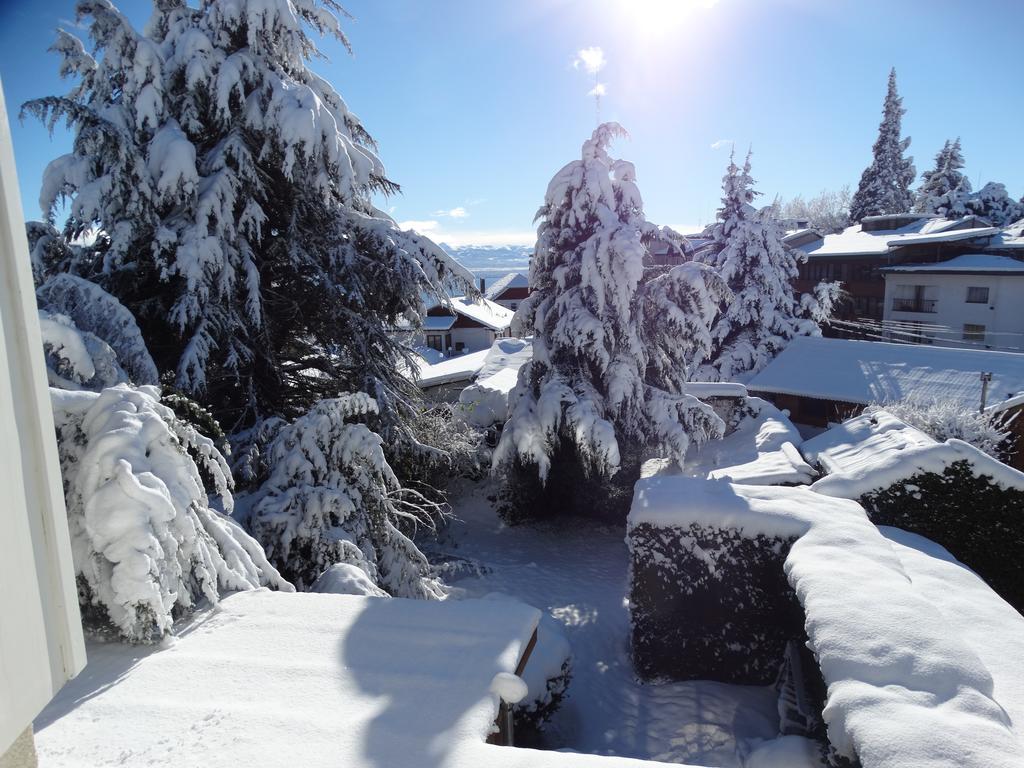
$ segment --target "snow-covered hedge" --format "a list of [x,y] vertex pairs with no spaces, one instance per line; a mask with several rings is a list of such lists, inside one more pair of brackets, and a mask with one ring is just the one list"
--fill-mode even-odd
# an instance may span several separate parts
[[426,503],[422,496],[401,486],[385,456],[382,438],[360,420],[377,415],[377,401],[362,392],[318,402],[307,414],[280,428],[264,450],[269,476],[257,492],[252,505],[250,527],[284,575],[302,589],[314,584],[323,572],[337,563],[349,563],[362,569],[376,585],[394,596],[436,599],[444,595],[441,585],[431,577],[427,560],[403,530],[431,521],[424,515]]
[[172,410],[161,404],[156,387],[133,388],[123,384],[99,392],[51,390],[74,558],[83,612],[87,621],[112,624],[122,638],[135,642],[154,642],[171,631],[174,618],[191,609],[203,598],[215,604],[222,592],[269,586],[291,592],[292,588],[268,562],[261,547],[229,517],[212,508],[197,464],[190,454],[198,456],[225,511],[232,511],[231,480],[227,465],[212,442],[175,417]]
[[736,529],[696,524],[664,527],[643,523],[629,527],[628,542],[631,554],[630,599],[633,659],[637,672],[646,679],[710,679],[746,684],[768,684],[776,680],[788,640],[805,640],[802,611],[785,577],[783,563],[794,538],[785,536],[745,535]]
[[892,526],[919,534],[945,547],[959,560],[974,570],[1001,596],[1019,611],[1024,612],[1024,474],[1019,487],[998,483],[990,476],[980,474],[966,459],[952,463],[940,471],[916,473],[883,489],[870,491],[859,498],[875,524]]
[[931,400],[916,398],[902,400],[868,407],[864,413],[872,414],[882,409],[905,423],[921,430],[938,441],[954,438],[967,442],[1000,461],[1007,459],[1008,451],[1014,447],[1010,444],[1013,433],[1006,427],[1006,414],[989,411],[981,412],[955,399],[939,399]]

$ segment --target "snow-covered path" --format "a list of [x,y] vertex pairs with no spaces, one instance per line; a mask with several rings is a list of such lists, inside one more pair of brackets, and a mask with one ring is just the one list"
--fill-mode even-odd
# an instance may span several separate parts
[[737,752],[738,740],[774,739],[779,726],[773,689],[705,682],[641,685],[634,678],[628,653],[629,616],[625,601],[628,573],[628,555],[622,529],[595,526],[578,521],[504,527],[487,496],[495,490],[489,483],[463,485],[451,498],[457,518],[441,536],[440,550],[481,563],[487,572],[459,579],[452,584],[471,598],[500,591],[544,610],[563,625],[574,654],[574,676],[566,699],[547,730],[548,747],[729,768],[741,765]]

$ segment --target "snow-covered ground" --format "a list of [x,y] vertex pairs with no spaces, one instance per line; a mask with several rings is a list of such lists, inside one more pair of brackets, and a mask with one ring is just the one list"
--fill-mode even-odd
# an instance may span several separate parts
[[563,626],[572,648],[574,675],[565,700],[546,730],[546,747],[726,768],[741,767],[740,751],[749,749],[756,741],[776,738],[778,727],[776,692],[769,687],[739,686],[707,681],[641,685],[635,680],[629,655],[629,615],[625,600],[628,577],[628,556],[623,529],[570,521],[508,527],[502,523],[487,496],[495,490],[489,482],[462,485],[451,498],[457,518],[444,533],[438,546],[442,552],[476,561],[481,571],[460,579],[449,576],[456,588],[469,598],[500,591],[541,609]]

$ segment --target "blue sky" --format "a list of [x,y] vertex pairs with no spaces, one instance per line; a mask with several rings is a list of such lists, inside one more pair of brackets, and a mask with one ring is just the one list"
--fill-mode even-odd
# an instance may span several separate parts
[[[753,172],[767,200],[857,183],[875,137],[889,68],[895,65],[907,113],[903,123],[920,173],[947,137],[961,136],[971,182],[1002,181],[1016,198],[1024,194],[1024,83],[1020,75],[1020,30],[1024,21],[1024,2],[1004,0],[692,0],[342,0],[355,19],[346,25],[355,56],[332,41],[323,46],[330,59],[313,66],[333,83],[377,140],[389,174],[404,191],[383,204],[397,218],[450,243],[526,243],[532,241],[533,219],[551,175],[577,154],[596,121],[594,99],[587,95],[598,81],[606,86],[600,117],[620,121],[632,135],[614,150],[635,163],[648,217],[658,223],[690,227],[713,218],[730,141],[754,149]],[[46,52],[56,26],[73,21],[73,0],[0,0],[0,73],[11,112],[26,99],[68,90],[57,76],[57,56]],[[51,139],[37,122],[12,125],[26,216],[37,217],[39,180],[46,162],[69,148],[70,136],[59,132]],[[599,46],[606,62],[596,78],[574,63],[578,50]],[[149,1],[123,0],[117,5],[141,25],[149,15]]]

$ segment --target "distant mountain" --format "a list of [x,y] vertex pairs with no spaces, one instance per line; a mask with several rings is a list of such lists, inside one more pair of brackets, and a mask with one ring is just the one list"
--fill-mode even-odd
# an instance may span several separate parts
[[496,246],[478,245],[452,246],[442,243],[441,248],[472,272],[478,278],[482,278],[489,284],[510,272],[519,272],[526,274],[529,268],[529,259],[533,251],[533,246]]

